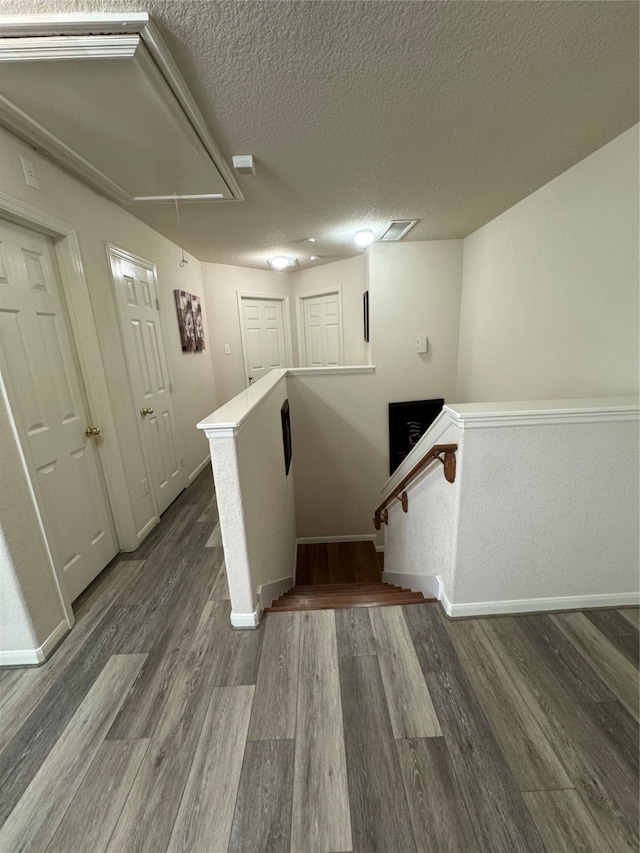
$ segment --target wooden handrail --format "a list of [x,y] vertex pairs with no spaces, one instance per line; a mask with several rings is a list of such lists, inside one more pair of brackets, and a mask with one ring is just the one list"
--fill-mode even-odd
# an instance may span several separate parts
[[425,453],[420,460],[408,473],[375,511],[374,518],[375,529],[380,530],[382,523],[388,524],[388,505],[395,499],[400,499],[404,513],[408,511],[408,498],[405,488],[429,463],[437,459],[443,464],[445,479],[452,484],[455,480],[456,468],[456,456],[457,444],[433,445],[430,450]]

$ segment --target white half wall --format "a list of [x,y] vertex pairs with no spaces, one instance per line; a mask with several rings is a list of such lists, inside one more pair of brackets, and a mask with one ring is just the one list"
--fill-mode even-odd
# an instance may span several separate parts
[[281,417],[281,408],[288,395],[286,370],[274,370],[201,422],[197,427],[204,430],[209,440],[227,574],[232,608],[231,621],[236,628],[255,628],[259,622],[258,589],[293,575],[296,547],[294,476],[293,461],[288,476],[285,471]]
[[639,228],[638,129],[636,125],[465,239],[464,254],[457,401],[487,401],[592,397],[637,394],[639,378],[638,271],[638,236]]
[[[439,574],[442,587],[441,596],[449,615],[461,616],[631,604],[638,602],[639,591],[639,407],[635,398],[610,399],[450,406],[422,439],[424,451],[433,444],[452,441],[458,444],[456,481],[453,486],[445,482],[439,463],[409,489],[409,512],[404,514],[399,504],[392,506],[386,531],[385,571],[401,574]],[[415,464],[410,458],[403,465]]]

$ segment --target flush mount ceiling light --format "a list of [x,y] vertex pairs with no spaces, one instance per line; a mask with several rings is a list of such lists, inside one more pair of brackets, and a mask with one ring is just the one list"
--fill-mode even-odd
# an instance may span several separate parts
[[277,270],[283,270],[297,266],[298,262],[297,258],[293,257],[280,256],[276,256],[268,259],[268,263],[271,268]]
[[361,229],[356,232],[354,238],[355,243],[359,246],[365,247],[371,244],[375,239],[375,235],[371,229]]

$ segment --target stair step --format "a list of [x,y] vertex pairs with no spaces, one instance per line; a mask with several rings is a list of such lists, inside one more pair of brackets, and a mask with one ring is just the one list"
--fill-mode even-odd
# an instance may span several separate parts
[[344,609],[348,608],[382,606],[398,606],[408,604],[422,604],[436,601],[436,599],[426,599],[419,593],[412,593],[393,597],[363,599],[349,596],[345,597],[329,597],[323,596],[315,598],[303,599],[292,601],[274,602],[270,607],[265,609],[266,612],[280,612],[294,610]]
[[357,583],[335,584],[299,585],[295,585],[285,594],[302,592],[306,594],[309,593],[313,594],[318,593],[343,591],[347,592],[370,591],[381,591],[385,589],[402,589],[400,587],[382,582],[377,583]]

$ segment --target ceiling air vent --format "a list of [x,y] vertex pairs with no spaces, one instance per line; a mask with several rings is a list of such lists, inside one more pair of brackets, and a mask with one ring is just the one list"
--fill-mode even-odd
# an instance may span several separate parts
[[380,237],[378,242],[394,241],[400,241],[416,223],[419,220],[398,220],[390,222]]

